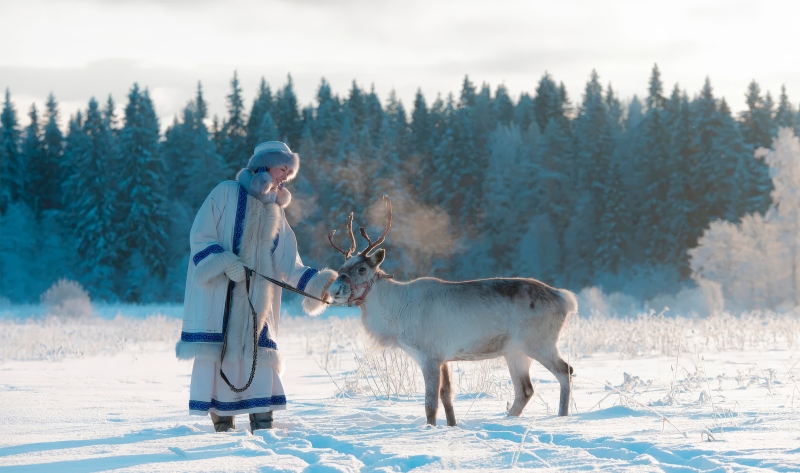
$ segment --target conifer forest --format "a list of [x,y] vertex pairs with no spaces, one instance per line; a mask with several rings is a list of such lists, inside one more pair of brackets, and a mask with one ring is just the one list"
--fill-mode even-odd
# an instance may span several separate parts
[[[330,247],[326,236],[334,229],[341,239],[349,213],[372,234],[386,222],[381,195],[391,196],[395,218],[388,238],[386,270],[400,280],[430,275],[452,280],[507,276],[533,277],[551,285],[577,291],[592,285],[644,299],[709,283],[729,301],[740,297],[743,308],[800,305],[797,181],[783,185],[780,162],[799,162],[800,113],[783,90],[765,92],[754,80],[740,97],[716,97],[710,78],[703,84],[664,84],[655,65],[644,97],[619,97],[606,79],[591,71],[581,96],[569,97],[563,84],[549,74],[531,80],[531,90],[513,98],[503,85],[479,85],[466,76],[459,91],[427,98],[420,91],[412,104],[402,104],[393,92],[382,102],[375,91],[353,82],[350,90],[334,91],[323,78],[312,104],[298,104],[291,77],[277,88],[263,81],[249,104],[234,72],[227,97],[205,97],[201,83],[178,117],[162,127],[145,83],[132,85],[121,106],[101,91],[81,111],[63,110],[52,93],[43,109],[14,102],[13,90],[5,90],[0,131],[2,186],[0,193],[0,295],[13,303],[33,302],[60,277],[79,281],[95,300],[142,302],[182,302],[189,255],[188,236],[195,213],[212,188],[244,168],[256,144],[269,140],[283,140],[302,158],[298,177],[287,185],[294,199],[286,211],[306,265],[338,268],[342,257]],[[207,103],[226,100],[227,116],[209,116]],[[733,114],[729,103],[742,100],[744,112]]]

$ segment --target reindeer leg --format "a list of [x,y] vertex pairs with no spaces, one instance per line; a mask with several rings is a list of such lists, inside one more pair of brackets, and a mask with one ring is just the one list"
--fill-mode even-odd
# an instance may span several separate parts
[[514,388],[515,396],[514,402],[508,412],[508,416],[519,416],[533,395],[534,390],[531,381],[529,372],[531,363],[531,359],[522,352],[514,353],[505,356]]
[[427,361],[421,364],[425,386],[425,408],[427,423],[436,427],[436,415],[438,410],[440,383],[440,362],[435,362]]
[[441,364],[441,382],[440,395],[445,412],[448,426],[455,426],[457,425],[453,407],[453,399],[450,375],[449,368],[446,362]]
[[572,367],[561,358],[556,347],[554,346],[543,350],[530,349],[525,351],[529,356],[539,362],[554,375],[560,385],[559,416],[567,416],[569,412],[569,406],[571,395],[571,376],[573,372]]

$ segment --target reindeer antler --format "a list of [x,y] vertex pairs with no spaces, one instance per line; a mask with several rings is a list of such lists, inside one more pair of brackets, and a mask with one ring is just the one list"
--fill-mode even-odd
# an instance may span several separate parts
[[353,223],[353,212],[350,213],[347,228],[349,234],[350,242],[350,249],[347,251],[345,251],[340,248],[333,242],[332,238],[336,232],[334,229],[328,236],[331,245],[345,257],[345,259],[349,259],[350,257],[356,249],[356,245],[355,238],[352,227]]
[[381,236],[373,243],[365,231],[364,227],[360,227],[360,232],[362,236],[366,239],[368,243],[368,247],[359,254],[366,255],[372,250],[378,246],[383,242],[389,231],[391,227],[392,217],[392,208],[391,201],[388,195],[383,195],[382,199],[386,201],[386,205],[388,213],[388,221],[385,229]]

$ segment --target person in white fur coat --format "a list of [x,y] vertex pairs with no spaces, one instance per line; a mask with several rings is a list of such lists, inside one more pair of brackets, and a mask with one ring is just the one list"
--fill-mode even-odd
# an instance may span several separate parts
[[[246,278],[246,268],[286,283],[321,299],[331,300],[327,291],[338,275],[328,268],[319,271],[304,265],[298,253],[295,235],[286,220],[284,210],[291,200],[291,195],[282,185],[296,175],[299,169],[299,156],[284,143],[272,141],[257,146],[246,167],[239,172],[235,181],[224,181],[213,189],[197,213],[190,232],[191,254],[187,277],[181,338],[176,347],[177,358],[194,360],[190,391],[189,409],[191,414],[210,415],[217,432],[235,428],[235,414],[249,414],[251,430],[272,428],[272,411],[286,409],[286,400],[280,378],[282,362],[277,343],[282,288],[255,274]],[[254,349],[253,318],[248,299],[248,283],[250,300],[256,313],[257,362],[251,384],[241,392],[235,392],[221,376],[221,371],[238,391],[250,381]],[[316,316],[325,309],[326,304],[306,297],[303,302],[304,311]],[[224,358],[221,363],[223,340],[226,344]]]

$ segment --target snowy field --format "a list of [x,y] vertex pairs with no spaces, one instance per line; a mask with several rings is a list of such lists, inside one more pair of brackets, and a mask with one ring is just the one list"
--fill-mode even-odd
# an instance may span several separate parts
[[283,378],[289,409],[276,413],[275,429],[250,434],[246,416],[238,416],[236,432],[214,434],[210,419],[187,415],[191,363],[174,358],[174,343],[180,333],[179,307],[97,307],[93,318],[69,321],[41,316],[41,307],[15,307],[0,310],[0,471],[418,471],[519,469],[633,471],[799,471],[800,463],[800,314],[727,316],[691,319],[650,314],[625,320],[597,316],[571,319],[562,336],[562,350],[576,370],[572,416],[556,417],[558,384],[539,364],[531,369],[536,395],[520,418],[506,418],[505,409],[513,394],[503,360],[453,364],[457,428],[446,428],[441,407],[438,427],[425,426],[421,373],[400,351],[376,352],[367,349],[357,318],[344,313],[321,319],[284,316],[278,341],[287,366]]

